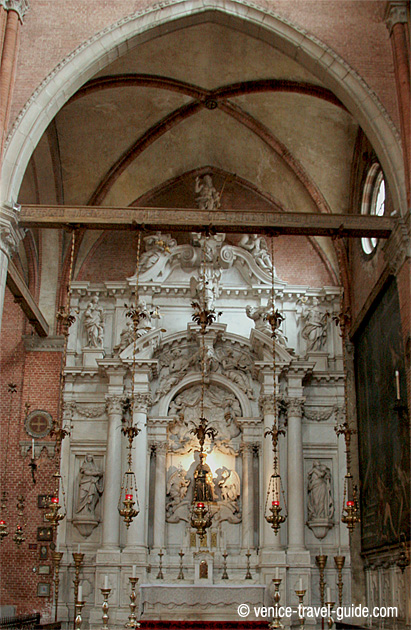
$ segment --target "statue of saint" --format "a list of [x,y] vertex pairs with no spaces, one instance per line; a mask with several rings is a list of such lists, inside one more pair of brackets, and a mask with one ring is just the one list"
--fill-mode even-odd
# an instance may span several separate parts
[[308,515],[308,521],[323,519],[331,520],[334,513],[334,507],[331,486],[331,473],[330,469],[319,461],[314,461],[311,471],[308,474],[308,501],[307,505]]
[[193,500],[197,502],[210,502],[214,501],[213,482],[212,472],[209,466],[205,463],[206,455],[205,453],[199,453],[200,461],[194,473],[194,489]]
[[318,351],[322,349],[326,343],[327,339],[327,324],[329,316],[328,312],[323,312],[318,306],[319,301],[315,296],[312,301],[312,307],[307,306],[305,302],[302,301],[302,309],[301,314],[302,322],[301,335],[307,344],[307,351]]
[[99,300],[97,296],[94,296],[88,304],[84,316],[84,325],[87,336],[87,348],[103,348],[103,343],[104,326],[103,321],[103,310],[99,304]]
[[104,484],[103,477],[103,472],[98,469],[91,454],[87,454],[81,467],[79,473],[79,499],[76,513],[81,515],[76,519],[84,519],[97,520],[95,512],[96,507],[102,493]]

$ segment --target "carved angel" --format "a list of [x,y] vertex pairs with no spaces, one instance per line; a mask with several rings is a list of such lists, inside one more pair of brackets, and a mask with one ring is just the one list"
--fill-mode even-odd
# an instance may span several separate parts
[[264,237],[257,234],[244,234],[239,241],[239,246],[249,251],[255,259],[255,261],[260,268],[267,273],[272,271],[272,263],[270,255],[268,251],[266,239]]
[[238,473],[234,470],[230,470],[224,467],[221,474],[222,478],[218,484],[220,488],[222,500],[225,501],[232,502],[236,501],[240,494],[240,486],[241,488],[240,479]]
[[171,516],[179,505],[182,503],[186,496],[191,480],[187,478],[187,474],[185,470],[180,467],[179,469],[172,474],[168,481],[166,491],[168,499],[167,508],[166,507],[167,516]]

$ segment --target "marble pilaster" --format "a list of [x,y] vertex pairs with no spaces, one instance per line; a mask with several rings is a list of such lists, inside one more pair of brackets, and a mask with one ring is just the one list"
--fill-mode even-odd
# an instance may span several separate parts
[[253,496],[252,492],[253,486],[253,456],[254,444],[246,442],[242,444],[242,477],[243,475],[242,486],[242,545],[243,549],[248,549],[253,548],[254,516],[253,503]]
[[163,441],[157,441],[155,445],[156,461],[155,488],[155,499],[154,522],[154,548],[165,548],[165,515],[166,493],[166,468],[167,440]]

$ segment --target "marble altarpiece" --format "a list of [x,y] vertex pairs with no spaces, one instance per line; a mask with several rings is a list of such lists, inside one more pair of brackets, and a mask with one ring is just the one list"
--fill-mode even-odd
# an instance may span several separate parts
[[[67,488],[68,514],[59,529],[59,548],[68,552],[61,565],[61,612],[73,598],[71,553],[80,544],[85,556],[82,591],[88,602],[83,612],[93,628],[100,624],[100,589],[107,574],[111,590],[110,618],[124,624],[128,614],[128,579],[135,564],[140,585],[139,604],[145,619],[165,614],[169,618],[237,619],[237,603],[271,603],[271,581],[275,567],[279,566],[283,601],[296,604],[295,588],[300,576],[307,591],[306,603],[319,603],[318,576],[314,558],[321,546],[332,557],[340,547],[346,558],[344,573],[344,601],[350,602],[348,531],[340,523],[345,457],[343,444],[338,441],[333,427],[341,416],[344,397],[344,380],[339,333],[331,318],[339,310],[339,288],[292,286],[275,277],[276,306],[284,315],[276,343],[276,388],[281,424],[286,426],[286,436],[280,443],[281,472],[287,496],[288,517],[277,538],[264,518],[265,493],[272,470],[271,444],[263,439],[264,430],[271,427],[273,416],[272,341],[264,319],[271,290],[271,261],[264,238],[249,235],[232,246],[223,233],[208,238],[205,248],[202,235],[192,233],[190,243],[180,244],[168,234],[159,233],[143,237],[144,247],[140,263],[140,307],[148,310],[135,349],[125,312],[131,302],[135,277],[96,285],[78,281],[73,283],[73,306],[79,313],[70,333],[64,397],[65,421],[72,433],[63,443],[62,472]],[[188,523],[198,460],[198,445],[190,431],[200,412],[201,362],[198,328],[191,320],[191,300],[205,293],[208,306],[222,313],[205,336],[205,415],[219,433],[205,447],[213,522],[202,546]],[[125,441],[120,430],[126,402],[130,395],[134,359],[135,419],[141,430],[133,445],[133,458],[139,492],[140,513],[127,531],[117,511],[122,473],[125,469]],[[184,553],[184,589],[175,597],[181,549]],[[199,271],[204,248],[207,284],[202,287]],[[336,574],[331,563],[325,575],[335,593]],[[229,581],[222,581],[223,551],[227,551]],[[163,550],[163,580],[157,580],[159,550]],[[253,578],[244,583],[247,549]],[[208,571],[205,583],[197,567],[206,558]],[[207,588],[198,602],[193,587],[203,583]]]

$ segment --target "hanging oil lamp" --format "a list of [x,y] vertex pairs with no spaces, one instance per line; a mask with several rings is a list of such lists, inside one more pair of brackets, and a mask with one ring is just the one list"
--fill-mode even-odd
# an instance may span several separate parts
[[198,424],[190,432],[197,437],[200,446],[199,455],[200,462],[194,473],[194,488],[190,516],[190,523],[202,542],[206,536],[206,532],[212,522],[212,513],[209,505],[213,501],[212,480],[212,474],[209,466],[205,463],[206,457],[204,446],[206,438],[213,440],[217,434],[217,430],[210,426],[208,421],[204,416],[204,401],[206,366],[205,337],[208,327],[212,325],[218,316],[214,309],[208,309],[205,294],[206,287],[205,256],[206,238],[203,245],[203,258],[200,279],[202,279],[202,297],[200,302],[192,302],[193,311],[192,320],[199,325],[201,338],[202,372],[200,407],[200,416]]
[[53,494],[50,498],[48,503],[47,510],[45,514],[45,518],[50,524],[56,530],[61,520],[63,520],[66,514],[65,513],[64,500],[63,501],[63,505],[60,505],[59,499],[60,489],[64,499],[64,491],[61,475],[57,472],[53,474],[53,478],[55,482],[55,489]]
[[131,425],[122,428],[122,433],[128,437],[128,468],[123,477],[118,507],[118,511],[124,520],[126,526],[128,529],[133,519],[139,514],[138,489],[135,474],[132,469],[132,444],[134,439],[140,431],[138,427]]
[[350,451],[351,435],[355,434],[357,431],[349,426],[347,419],[345,422],[335,427],[335,429],[337,436],[344,435],[345,440],[346,452],[347,472],[344,479],[343,507],[342,510],[341,521],[346,524],[351,534],[354,531],[355,525],[360,522],[360,512],[356,486],[353,481],[353,477],[351,473],[351,455]]
[[[271,238],[271,258],[272,262],[271,271],[271,309],[264,317],[271,327],[273,372],[273,407],[274,419],[272,428],[265,431],[264,437],[271,436],[272,441],[273,459],[273,473],[270,478],[267,491],[264,515],[265,519],[271,526],[276,536],[280,529],[281,524],[284,523],[287,517],[287,508],[280,473],[278,445],[278,440],[280,435],[285,435],[285,431],[278,428],[278,408],[276,392],[276,370],[275,343],[278,329],[285,317],[275,308],[275,292],[274,281],[275,283],[274,247],[273,238]],[[281,503],[281,497],[285,507],[285,513],[281,514],[282,510]]]
[[24,514],[24,502],[25,500],[23,495],[19,495],[17,498],[17,505],[18,521],[15,532],[13,536],[13,540],[17,546],[21,546],[21,544],[25,542],[24,528],[23,527],[22,521]]
[[9,534],[6,521],[5,513],[7,510],[7,495],[6,491],[3,491],[2,496],[1,506],[0,527],[0,543],[2,542],[4,538],[8,536]]

